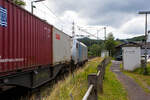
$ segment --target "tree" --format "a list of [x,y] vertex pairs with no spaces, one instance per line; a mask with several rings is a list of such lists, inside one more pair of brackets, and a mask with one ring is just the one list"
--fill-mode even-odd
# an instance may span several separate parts
[[90,55],[95,56],[100,56],[102,50],[101,46],[97,44],[93,44],[90,48],[89,50],[90,54]]
[[107,38],[105,42],[105,49],[109,51],[109,55],[112,56],[114,56],[115,52],[115,47],[117,44],[117,43],[114,39],[114,37],[112,33],[109,33]]
[[20,6],[25,5],[26,5],[24,1],[22,0],[13,0],[14,3]]

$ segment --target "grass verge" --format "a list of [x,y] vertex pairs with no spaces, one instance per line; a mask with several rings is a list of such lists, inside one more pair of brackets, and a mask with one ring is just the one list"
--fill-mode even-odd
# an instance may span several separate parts
[[[74,73],[74,77],[71,75],[68,77],[63,81],[61,81],[53,87],[53,92],[52,90],[50,97],[49,95],[48,100],[71,100],[69,99],[73,98],[73,100],[82,100],[82,99],[86,92],[88,88],[88,84],[87,79],[88,74],[95,73],[97,72],[97,65],[103,60],[100,58],[96,58],[91,60],[86,64],[84,68],[80,69]],[[127,95],[127,93],[121,84],[117,79],[114,73],[110,71],[110,67],[111,65],[110,63],[106,69],[106,74],[104,82],[104,94],[99,94],[99,100],[128,100]]]
[[127,92],[126,92],[121,83],[117,80],[116,76],[112,71],[111,73],[110,68],[112,64],[109,64],[106,69],[105,79],[103,83],[103,85],[104,93],[100,95],[99,96],[99,100],[128,100]]
[[84,68],[78,69],[78,70],[74,72],[74,75],[70,75],[64,80],[57,83],[59,84],[54,85],[53,90],[47,100],[71,100],[69,99],[73,98],[73,100],[82,100],[82,99],[88,88],[88,84],[87,79],[88,74],[95,73],[97,72],[97,66],[102,60],[102,58],[95,58],[91,60],[87,63],[86,64]]
[[131,72],[127,71],[123,71],[123,73],[135,80],[144,90],[145,92],[150,93],[150,65],[149,63],[147,67],[148,75],[143,75],[143,73],[144,69],[142,68],[138,68]]

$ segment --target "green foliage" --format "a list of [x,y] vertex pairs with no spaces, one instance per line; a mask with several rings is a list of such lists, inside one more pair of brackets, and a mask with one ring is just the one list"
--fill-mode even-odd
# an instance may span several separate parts
[[145,92],[150,93],[150,90],[148,89],[150,86],[150,65],[148,62],[147,69],[148,74],[147,75],[143,75],[144,71],[144,68],[143,67],[135,69],[134,71],[129,71],[131,72],[127,71],[123,71],[123,73],[132,78],[136,81],[139,85],[140,86],[144,89]]
[[131,42],[144,41],[145,40],[145,36],[143,34],[142,36],[132,37],[134,38],[122,39],[116,39],[119,41],[126,42],[124,41],[128,42],[127,41],[130,42]]
[[137,83],[139,83],[137,84],[143,88],[145,92],[150,93],[150,90],[148,89],[150,86],[150,76],[141,74],[138,74],[131,72],[124,71],[124,75],[125,74],[131,78]]
[[105,49],[109,51],[109,55],[113,57],[114,56],[116,51],[115,48],[115,47],[120,43],[116,41],[115,42],[114,37],[112,33],[109,33],[106,41],[105,42]]
[[[143,74],[144,72],[144,67],[139,67],[141,68],[137,68],[132,72],[138,74]],[[147,70],[147,74],[145,75],[150,75],[150,64],[147,64],[147,68],[146,66]]]
[[79,41],[83,43],[87,46],[88,46],[88,55],[89,57],[94,56],[100,56],[101,55],[101,51],[105,48],[103,42],[105,41],[101,40],[97,40],[86,38],[81,38],[83,39],[78,39]]
[[94,44],[90,47],[89,52],[92,54],[90,55],[96,56],[100,56],[101,52],[101,48],[100,45],[96,44]]
[[139,37],[133,37],[135,38],[126,39],[130,42],[139,41],[143,41],[145,38],[145,36],[137,36]]
[[87,78],[88,74],[95,73],[97,72],[97,67],[100,62],[101,64],[102,59],[100,58],[95,58],[91,60],[85,65],[85,67],[78,70],[74,72],[74,75],[72,75],[70,74],[65,80],[61,81],[57,84],[54,86],[52,90],[53,90],[50,94],[50,96],[45,100],[70,100],[70,94],[72,94],[73,100],[82,100],[83,97],[88,89],[88,85]]
[[21,6],[22,5],[26,5],[24,1],[20,0],[14,0],[13,2],[16,4]]
[[112,64],[109,64],[106,68],[105,78],[103,83],[103,87],[104,93],[100,95],[99,94],[99,99],[97,100],[128,100],[127,91],[126,93],[125,89],[120,82],[121,81],[118,81],[116,76],[110,69],[110,68]]
[[101,51],[105,50],[105,49],[109,51],[111,56],[114,56],[116,52],[115,47],[123,42],[116,40],[114,40],[114,38],[113,34],[109,34],[106,41],[105,40],[105,44],[103,40],[97,40],[86,38],[78,39],[78,40],[88,46],[88,55],[89,57],[94,56],[100,56],[101,55]]
[[104,41],[102,40],[96,40],[85,37],[86,38],[81,38],[77,40],[83,43],[87,46],[89,47],[93,45],[94,44],[100,44]]
[[[60,82],[54,86],[53,86],[52,90],[53,90],[50,94],[50,96],[45,100],[69,100],[71,99],[70,94],[72,94],[73,99],[76,100],[82,100],[83,97],[88,89],[88,87],[87,76],[92,73],[97,73],[97,68],[98,64],[103,60],[100,58],[94,58],[87,63],[85,67],[78,70],[79,71],[74,72],[74,76],[71,75],[69,76],[64,80]],[[111,65],[110,63],[106,69],[105,79],[103,85],[104,89],[104,93],[102,94],[98,93],[98,100],[128,100],[127,95],[127,93],[121,84],[117,79],[114,73],[110,71],[110,67]]]

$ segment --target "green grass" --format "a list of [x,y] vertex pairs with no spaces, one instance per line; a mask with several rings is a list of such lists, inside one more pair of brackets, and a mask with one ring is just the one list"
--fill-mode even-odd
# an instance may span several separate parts
[[99,100],[128,100],[127,92],[126,92],[121,83],[117,80],[116,75],[112,72],[110,70],[111,64],[109,64],[106,69],[105,79],[103,84],[104,88],[102,89],[104,89],[104,93],[99,96]]
[[121,70],[123,70],[123,64],[121,64],[120,67]]
[[73,100],[82,100],[82,99],[88,88],[88,84],[87,79],[88,74],[95,73],[97,72],[97,65],[103,60],[100,58],[96,58],[91,60],[85,65],[85,67],[80,69],[74,73],[74,77],[71,75],[68,77],[63,81],[61,81],[53,87],[53,90],[47,100],[71,100],[71,94],[73,98]]
[[[85,65],[85,67],[80,69],[75,72],[74,73],[74,77],[71,75],[64,80],[59,82],[59,83],[54,86],[52,90],[53,90],[50,94],[50,96],[45,100],[71,100],[71,95],[73,98],[73,100],[82,100],[83,97],[88,89],[88,85],[87,78],[88,74],[95,73],[97,73],[97,65],[103,60],[100,58],[96,58],[91,60]],[[124,89],[121,84],[117,79],[114,73],[111,72],[110,69],[111,64],[110,63],[106,69],[106,74],[104,84],[104,94],[99,94],[99,100],[128,100],[126,91]]]
[[148,64],[147,67],[148,74],[147,75],[143,75],[144,69],[142,68],[138,68],[131,72],[127,71],[123,71],[123,73],[135,80],[144,90],[145,92],[150,93],[150,89],[147,88],[150,88],[150,64]]

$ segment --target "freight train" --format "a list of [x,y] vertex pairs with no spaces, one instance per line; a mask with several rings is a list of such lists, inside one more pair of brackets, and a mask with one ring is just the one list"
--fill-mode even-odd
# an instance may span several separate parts
[[75,66],[82,64],[88,59],[87,54],[87,46],[59,30],[45,21],[41,19],[20,7],[16,5],[9,0],[0,0],[0,89],[4,86],[20,86],[30,88],[35,88],[53,79],[58,75],[61,75],[64,71],[69,70],[70,70]]

